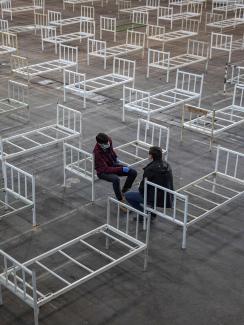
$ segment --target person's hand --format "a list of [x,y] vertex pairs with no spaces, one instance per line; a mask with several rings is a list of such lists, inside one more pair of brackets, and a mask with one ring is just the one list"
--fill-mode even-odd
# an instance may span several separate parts
[[126,166],[127,167],[123,167],[122,169],[124,173],[128,173],[130,169],[130,168]]

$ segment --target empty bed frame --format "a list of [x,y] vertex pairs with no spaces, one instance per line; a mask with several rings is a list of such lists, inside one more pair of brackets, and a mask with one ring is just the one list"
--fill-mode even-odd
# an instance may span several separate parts
[[119,13],[130,14],[130,15],[133,14],[133,11],[148,12],[152,11],[157,10],[157,9],[160,5],[160,0],[146,0],[146,5],[134,7],[123,8],[119,10]]
[[23,78],[27,78],[28,82],[32,79],[36,77],[44,74],[51,73],[57,71],[61,71],[65,69],[75,67],[77,70],[78,66],[78,47],[73,47],[61,44],[59,48],[59,58],[52,60],[34,64],[29,64],[27,58],[15,55],[11,55],[11,69],[13,73]]
[[222,147],[218,147],[217,150],[215,166],[214,170],[208,174],[174,191],[168,189],[157,185],[146,180],[145,183],[145,195],[144,202],[148,202],[146,197],[148,185],[149,186],[154,189],[156,198],[159,190],[164,190],[164,201],[167,195],[173,195],[173,205],[171,209],[165,207],[165,208],[160,209],[155,206],[152,207],[146,206],[144,211],[154,213],[160,217],[182,227],[183,236],[182,243],[182,248],[186,248],[186,237],[188,228],[201,220],[214,213],[244,194],[244,154],[239,152],[227,149]]
[[64,103],[66,100],[66,93],[69,92],[83,97],[83,104],[86,109],[86,99],[89,94],[95,93],[109,89],[129,83],[131,83],[134,88],[135,76],[135,61],[119,58],[114,57],[113,62],[113,72],[108,74],[89,79],[86,79],[86,74],[75,72],[68,70],[64,70]]
[[43,148],[59,143],[63,143],[66,141],[77,138],[81,142],[82,130],[82,126],[81,113],[68,107],[58,104],[57,107],[57,115],[56,124],[49,125],[26,132],[18,134],[5,138],[0,138],[0,158],[2,161],[6,161]]
[[63,27],[63,26],[67,26],[76,24],[80,24],[81,21],[89,21],[94,20],[95,14],[94,7],[88,6],[81,6],[81,12],[80,16],[73,17],[67,18],[62,18],[62,16],[61,12],[54,11],[48,10],[48,22],[50,26],[60,27],[60,32],[62,35]]
[[92,38],[95,37],[95,21],[85,21],[81,20],[80,23],[80,27],[79,31],[66,34],[62,34],[58,35],[57,36],[56,27],[49,26],[41,29],[42,50],[44,50],[44,43],[49,43],[54,44],[55,48],[55,53],[57,54],[58,47],[62,44],[77,41],[81,42],[84,39]]
[[17,214],[27,209],[32,209],[32,224],[34,228],[37,225],[36,222],[35,191],[35,177],[31,174],[24,171],[7,162],[2,162],[3,184],[3,188],[0,189],[0,220],[7,217]]
[[13,14],[32,11],[35,13],[36,10],[42,10],[44,13],[45,5],[45,0],[33,0],[32,3],[25,6],[21,6],[15,7],[12,6],[12,0],[8,0],[1,2],[2,19],[3,17],[4,19],[4,14],[10,14],[11,20],[13,19]]
[[239,85],[244,85],[244,66],[240,66],[235,64],[230,64],[226,63],[225,69],[224,86],[224,93],[226,93],[226,89],[228,84],[230,85],[241,84]]
[[[107,271],[134,256],[144,252],[144,269],[146,269],[148,252],[150,225],[150,217],[145,214],[141,213],[146,220],[146,231],[139,230],[139,212],[131,207],[109,197],[107,212],[107,222],[100,226],[42,254],[23,263],[19,262],[0,249],[0,255],[3,271],[0,275],[0,285],[6,288],[34,310],[34,324],[38,325],[39,311],[40,307],[56,298],[77,287],[81,284]],[[84,249],[92,252],[94,257],[103,262],[96,266],[90,261],[80,257]],[[65,269],[62,271],[59,267],[59,272],[55,271],[60,264],[55,263],[57,257],[62,256],[67,261]],[[70,269],[70,265],[76,265],[81,271],[79,277],[73,277]],[[130,212],[136,213],[136,222],[133,224],[130,223]],[[55,280],[50,290],[50,279]],[[121,207],[127,210],[127,214],[121,211]],[[2,293],[0,289],[0,301],[2,305]],[[67,276],[67,268],[69,271],[70,276]],[[123,214],[123,222],[120,220]],[[40,277],[36,274],[37,270]],[[45,273],[45,277],[41,276]],[[60,282],[55,284],[56,281]]]
[[165,44],[187,38],[197,36],[199,31],[199,22],[198,20],[188,19],[183,19],[181,28],[177,30],[168,32],[165,32],[165,27],[156,25],[150,25],[150,23],[147,27],[146,33],[147,37],[147,47],[149,47],[149,41],[154,42],[160,42],[162,45],[162,51],[164,51],[164,48]]
[[9,27],[8,20],[6,20],[0,19],[0,32],[8,32],[9,31]]
[[238,50],[244,50],[244,32],[241,38],[234,40],[232,35],[217,33],[212,32],[211,34],[210,51],[210,60],[212,57],[213,50],[224,51],[228,52],[228,61],[230,64],[231,60],[232,52]]
[[243,0],[236,0],[216,1],[213,0],[212,3],[212,12],[224,12],[225,20],[227,17],[228,13],[235,11],[233,12],[235,12],[237,8],[242,7],[244,7],[244,3]]
[[123,24],[121,25],[117,25],[117,18],[102,16],[100,16],[100,39],[104,38],[103,37],[103,32],[111,33],[113,34],[113,38],[114,42],[116,42],[117,34],[118,31],[122,31],[130,29],[133,30],[136,28],[147,26],[148,22],[148,14],[147,12],[133,11],[132,20],[132,22]]
[[[148,160],[148,151],[151,146],[159,146],[162,150],[162,152],[166,160],[168,156],[169,138],[169,128],[158,124],[141,119],[138,119],[137,131],[136,138],[129,142],[115,148],[115,150],[119,155],[121,163],[128,166],[134,166],[142,163]],[[92,197],[93,202],[95,199],[95,180],[97,179],[94,166],[95,166],[94,158],[93,154],[83,149],[74,146],[70,144],[65,143],[63,148],[64,152],[64,186],[66,186],[66,182],[67,174],[77,175],[76,176],[91,183]]]
[[[234,91],[232,103],[230,106],[227,106],[217,110],[209,110],[188,105],[185,105],[182,116],[181,130],[181,140],[183,136],[183,129],[187,129],[210,137],[210,151],[212,148],[212,144],[215,137],[232,128],[236,127],[244,122],[244,85],[236,85]],[[189,113],[189,120],[185,121],[186,113]]]
[[22,111],[26,117],[25,119],[29,120],[29,89],[27,85],[22,83],[11,80],[9,80],[8,83],[8,94],[7,98],[0,98],[0,117],[9,115],[13,115],[18,117],[19,118],[24,116],[20,116],[19,112]]
[[63,0],[63,7],[64,11],[66,9],[66,5],[72,5],[73,9],[73,13],[75,9],[75,5],[80,5],[85,4],[91,2],[93,6],[94,2],[102,1],[101,2],[102,8],[103,6],[103,0]]
[[87,60],[88,66],[90,63],[90,57],[99,58],[103,59],[104,63],[104,70],[107,66],[107,60],[116,57],[126,55],[137,52],[142,52],[142,56],[144,55],[145,37],[145,33],[134,31],[127,30],[126,39],[126,43],[110,47],[107,48],[106,41],[101,41],[93,39],[88,39],[87,52]]
[[200,23],[201,22],[202,8],[202,3],[190,2],[189,1],[186,11],[185,11],[174,13],[174,8],[170,7],[158,7],[157,12],[157,25],[160,25],[161,20],[162,21],[169,21],[171,29],[173,28],[173,22],[176,21],[181,21],[184,19],[189,18],[187,19],[195,18],[199,18]]
[[205,67],[205,72],[207,71],[209,50],[208,43],[206,42],[194,40],[188,40],[187,49],[186,53],[171,57],[170,52],[166,52],[152,49],[148,49],[148,56],[147,75],[147,79],[149,76],[150,68],[154,68],[166,71],[167,75],[166,80],[168,83],[170,71],[176,70],[187,66],[199,63],[204,63]]
[[0,42],[1,40],[0,49],[0,56],[11,55],[12,53],[16,53],[18,50],[18,48],[17,35],[9,32],[0,32]]
[[180,105],[184,105],[186,103],[194,100],[198,100],[198,106],[200,106],[201,100],[202,91],[204,74],[196,74],[183,71],[177,70],[176,77],[175,87],[171,89],[155,93],[151,93],[147,91],[144,91],[124,86],[123,93],[123,104],[122,121],[125,121],[125,112],[128,111],[139,113],[146,116],[149,121],[151,116],[151,115],[166,111]]
[[[233,29],[239,26],[244,24],[244,8],[237,8],[235,12],[235,16],[232,18],[221,20],[217,19],[207,24],[206,25],[206,26],[211,28],[220,29],[222,33],[223,30],[228,30]],[[216,15],[215,17],[217,17]]]

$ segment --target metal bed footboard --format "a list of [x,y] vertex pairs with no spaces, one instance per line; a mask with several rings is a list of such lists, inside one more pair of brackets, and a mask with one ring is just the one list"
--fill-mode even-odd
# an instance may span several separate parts
[[[0,284],[9,290],[27,304],[34,309],[34,324],[38,325],[38,316],[40,307],[61,295],[77,287],[81,284],[107,271],[134,256],[144,252],[144,270],[147,266],[150,225],[150,216],[138,211],[131,207],[112,198],[108,198],[107,215],[107,223],[92,230],[84,234],[38,256],[24,263],[20,263],[0,249],[0,256],[4,271],[0,275]],[[64,276],[58,274],[45,264],[44,260],[56,254],[61,255],[67,260],[68,264],[73,264],[87,273],[76,280],[70,281],[66,280]],[[86,262],[80,261],[79,256],[74,257],[64,250],[72,248],[75,244],[85,247],[95,254],[97,254],[106,261],[105,265],[96,268],[86,264]],[[37,280],[35,272],[29,268],[34,265],[37,266],[47,273],[49,277],[53,277],[60,281],[63,285],[61,289],[60,288],[47,294],[40,292],[37,288],[37,282],[39,285],[39,277]],[[105,237],[105,247],[102,249],[96,245],[88,242],[88,239],[95,235],[99,235]],[[109,249],[112,248],[114,242],[124,248],[125,252],[121,253],[116,256],[111,256]],[[139,231],[139,215],[142,215],[146,221],[146,231]],[[136,217],[136,221],[132,226],[130,222],[130,212],[134,213]],[[3,303],[0,289],[0,303]],[[121,208],[126,209],[126,213],[121,210]]]
[[[217,151],[215,167],[214,171],[186,185],[175,191],[170,190],[166,188],[145,180],[144,202],[147,202],[147,192],[149,185],[154,191],[154,202],[153,206],[144,203],[144,211],[154,213],[160,217],[178,225],[182,227],[183,235],[182,244],[182,248],[186,248],[186,237],[188,227],[199,221],[223,207],[244,194],[244,154],[218,146]],[[156,206],[158,191],[162,191],[164,196],[164,200],[162,209]],[[172,207],[167,209],[166,201],[170,198],[166,196],[171,196]]]
[[[118,153],[123,164],[130,166],[134,166],[148,160],[148,151],[151,146],[156,146],[160,147],[165,158],[167,161],[168,155],[169,141],[169,137],[170,133],[169,128],[143,119],[138,119],[137,131],[137,135],[135,140],[121,145],[115,148]],[[120,157],[125,157],[125,161],[123,158]]]
[[[62,142],[77,138],[81,141],[82,133],[82,120],[81,113],[77,111],[62,105],[58,103],[57,108],[57,121],[55,125],[51,125],[20,134],[16,135],[6,138],[1,139],[0,144],[0,159],[3,160],[14,158],[24,154],[56,144]],[[29,145],[27,147],[23,145],[19,145],[17,141],[20,139],[24,141]],[[35,136],[40,136],[42,139],[40,142]],[[44,137],[47,142],[42,142]],[[5,148],[9,148],[7,152]],[[52,134],[49,133],[50,130]]]
[[[1,211],[3,208],[4,212],[0,214],[0,220],[6,217],[17,213],[29,208],[32,209],[32,224],[34,228],[37,225],[36,220],[35,190],[35,177],[32,175],[22,170],[7,162],[3,161],[2,163],[2,167],[4,186],[2,189],[4,197],[4,199],[0,201],[2,204]],[[21,206],[18,206],[17,202],[21,202]]]
[[[8,97],[6,98],[0,99],[0,116],[5,115],[13,114],[18,111],[22,110],[26,111],[27,119],[28,121],[29,119],[29,89],[28,85],[11,80],[9,80],[8,83]],[[17,117],[20,118],[20,116]]]

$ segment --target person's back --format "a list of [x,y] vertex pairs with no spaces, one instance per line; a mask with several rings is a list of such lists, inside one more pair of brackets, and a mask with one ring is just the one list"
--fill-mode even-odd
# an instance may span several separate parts
[[[144,169],[143,178],[139,185],[138,192],[131,192],[125,193],[126,200],[131,206],[140,211],[143,211],[144,197],[144,187],[145,179],[153,183],[166,188],[173,190],[173,177],[171,168],[169,164],[164,160],[163,160],[161,148],[154,146],[149,149],[149,156],[151,161]],[[172,195],[168,193],[166,194],[166,203],[164,198],[164,190],[157,190],[157,201],[155,205],[155,201],[155,187],[151,186],[147,186],[147,205],[154,206],[163,207],[165,203],[167,208],[170,208],[172,205]]]
[[[158,159],[154,160],[145,167],[144,170],[143,178],[140,184],[139,188],[139,192],[143,195],[144,195],[144,182],[146,177],[148,181],[149,181],[160,186],[173,190],[173,179],[172,170],[169,164],[165,161],[161,159]],[[152,186],[148,186],[147,199],[147,203],[151,205],[155,204],[154,203],[155,190]],[[157,193],[157,206],[162,207],[164,204],[164,191],[158,190]],[[167,195],[166,203],[166,207],[171,207],[171,199],[170,195]]]

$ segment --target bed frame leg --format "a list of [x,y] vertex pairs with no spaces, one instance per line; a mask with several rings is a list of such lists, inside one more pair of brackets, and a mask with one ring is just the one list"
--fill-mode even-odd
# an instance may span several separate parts
[[183,227],[183,232],[182,245],[182,249],[185,249],[186,247],[186,237],[187,229],[185,224]]
[[3,305],[2,291],[2,285],[0,285],[0,306]]
[[38,317],[39,315],[39,311],[37,307],[35,307],[34,310],[34,325],[38,325],[39,323]]

